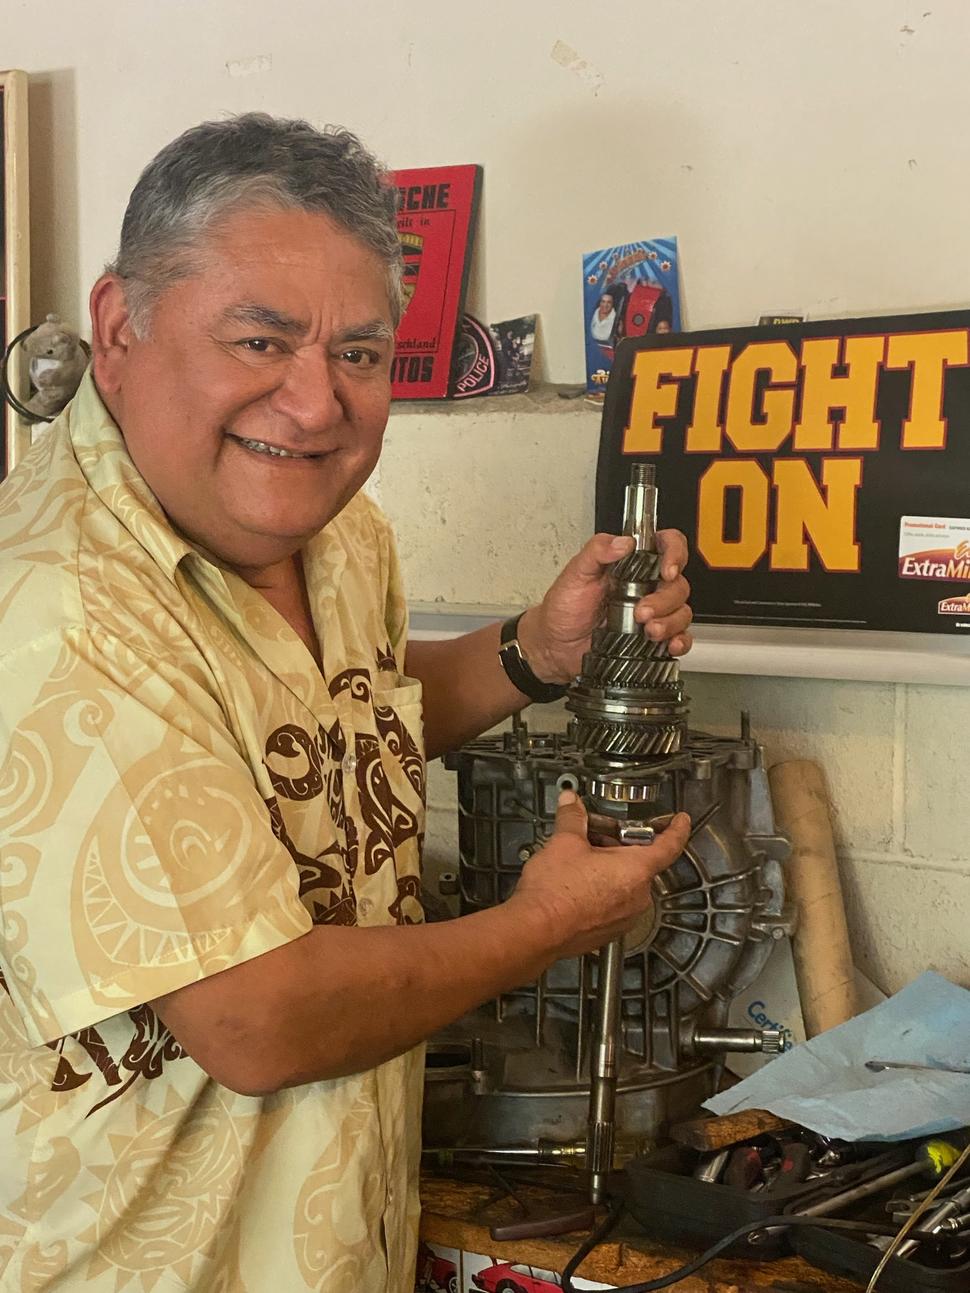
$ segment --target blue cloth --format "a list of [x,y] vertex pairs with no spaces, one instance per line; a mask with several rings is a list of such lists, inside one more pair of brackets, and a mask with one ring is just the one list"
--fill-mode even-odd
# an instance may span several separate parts
[[719,1115],[750,1109],[765,1109],[826,1136],[847,1140],[900,1140],[949,1131],[970,1125],[970,1075],[908,1070],[868,1071],[864,1065],[869,1059],[970,1066],[970,992],[929,971],[875,1008],[784,1053],[733,1088],[706,1102],[705,1107]]

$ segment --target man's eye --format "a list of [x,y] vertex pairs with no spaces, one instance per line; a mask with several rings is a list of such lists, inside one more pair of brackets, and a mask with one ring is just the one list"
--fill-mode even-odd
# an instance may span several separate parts
[[380,358],[376,351],[360,348],[351,348],[342,352],[342,357],[353,365],[363,367],[371,367],[378,363]]
[[247,338],[238,343],[241,348],[249,353],[258,354],[266,354],[270,352],[274,345],[272,341],[266,338],[258,337],[253,338]]

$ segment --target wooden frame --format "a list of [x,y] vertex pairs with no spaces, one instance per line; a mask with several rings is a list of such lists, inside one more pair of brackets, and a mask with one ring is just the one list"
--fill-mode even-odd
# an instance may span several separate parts
[[[28,78],[25,72],[17,70],[0,71],[0,120],[2,124],[2,175],[3,251],[2,282],[0,286],[0,332],[4,348],[16,336],[30,325],[30,259],[28,145]],[[31,445],[31,428],[20,419],[13,409],[4,407],[4,451],[3,474],[8,473]],[[13,384],[18,373],[12,372]]]

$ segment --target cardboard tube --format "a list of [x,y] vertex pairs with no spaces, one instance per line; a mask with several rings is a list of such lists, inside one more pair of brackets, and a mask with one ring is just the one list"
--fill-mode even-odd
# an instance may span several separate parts
[[829,802],[822,768],[809,760],[795,760],[778,763],[768,772],[777,827],[791,838],[794,852],[785,869],[787,892],[797,910],[798,922],[792,945],[795,971],[807,1037],[812,1037],[853,1017],[856,1013],[854,969],[829,811]]

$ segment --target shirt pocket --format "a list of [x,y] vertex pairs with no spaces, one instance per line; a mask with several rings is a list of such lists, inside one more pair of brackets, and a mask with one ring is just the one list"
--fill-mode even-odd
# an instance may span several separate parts
[[373,679],[372,699],[374,715],[374,728],[387,752],[392,756],[423,803],[425,790],[422,685],[419,681],[396,673],[381,671]]

